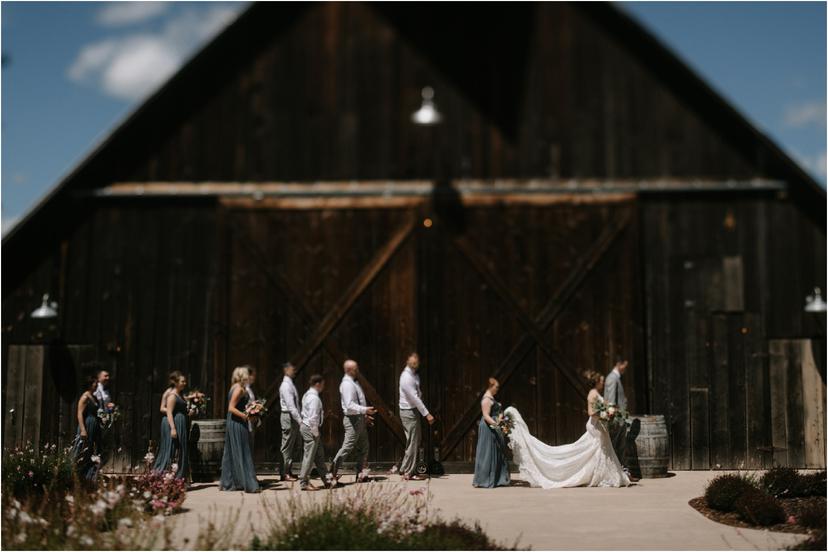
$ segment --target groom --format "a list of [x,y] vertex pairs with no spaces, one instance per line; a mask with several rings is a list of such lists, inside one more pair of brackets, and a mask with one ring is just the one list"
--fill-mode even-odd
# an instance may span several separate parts
[[[618,361],[605,379],[604,390],[604,397],[607,402],[615,404],[619,408],[625,411],[627,410],[627,402],[622,381],[622,378],[628,366],[628,361]],[[626,424],[612,426],[610,433],[614,450],[625,471],[631,480],[638,480],[630,474],[625,462],[625,455],[627,432]]]

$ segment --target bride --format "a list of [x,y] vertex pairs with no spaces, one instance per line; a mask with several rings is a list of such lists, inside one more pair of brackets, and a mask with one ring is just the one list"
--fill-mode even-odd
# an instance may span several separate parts
[[624,471],[613,449],[609,434],[593,407],[595,401],[603,401],[602,392],[605,378],[594,370],[583,374],[592,388],[587,397],[587,403],[589,418],[586,424],[586,432],[574,443],[558,446],[547,445],[531,435],[525,422],[519,412],[513,407],[507,408],[504,414],[512,418],[514,426],[509,436],[509,446],[513,451],[514,460],[518,465],[520,473],[533,487],[552,488],[586,486],[617,487],[630,485],[630,479]]

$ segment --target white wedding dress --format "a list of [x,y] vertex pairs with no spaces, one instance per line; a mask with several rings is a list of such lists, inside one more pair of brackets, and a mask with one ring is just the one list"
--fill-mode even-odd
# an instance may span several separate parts
[[520,474],[531,486],[545,489],[582,486],[601,487],[617,487],[630,485],[629,478],[623,469],[613,449],[609,434],[604,424],[590,417],[586,424],[586,432],[574,443],[558,446],[549,446],[531,435],[525,422],[517,409],[509,406],[504,413],[512,418],[514,426],[509,438],[509,446],[512,450],[514,460],[518,465]]

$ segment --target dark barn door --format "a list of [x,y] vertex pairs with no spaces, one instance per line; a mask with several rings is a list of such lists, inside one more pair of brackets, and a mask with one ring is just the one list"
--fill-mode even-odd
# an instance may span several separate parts
[[618,356],[632,361],[626,387],[633,408],[644,409],[645,372],[637,280],[635,205],[631,200],[606,198],[584,202],[547,200],[547,204],[467,205],[460,215],[438,216],[421,244],[420,349],[424,352],[430,401],[440,418],[431,439],[448,465],[467,466],[474,461],[480,408],[479,401],[489,376],[498,377],[502,386],[499,401],[519,408],[534,434],[549,444],[573,442],[583,433],[586,416],[585,391],[579,374],[590,368],[606,373]]
[[412,209],[243,209],[225,211],[227,283],[225,311],[227,323],[226,349],[216,356],[226,359],[214,377],[225,384],[218,387],[216,412],[224,412],[232,367],[245,363],[258,366],[257,390],[270,400],[270,417],[255,437],[256,462],[266,464],[278,462],[280,441],[278,395],[282,363],[289,359],[300,369],[296,382],[300,395],[307,389],[308,378],[316,372],[326,376],[327,386],[323,395],[325,414],[323,437],[327,457],[335,452],[342,439],[341,412],[338,389],[344,360],[350,356],[358,361],[363,375],[362,384],[369,402],[381,410],[375,427],[371,432],[371,461],[391,461],[400,455],[403,432],[396,414],[397,378],[407,352],[416,345],[416,229],[420,219]]
[[[393,463],[402,457],[402,429],[397,416],[398,377],[409,350],[421,352],[423,388],[427,404],[439,420],[423,443],[430,458],[436,446],[441,458],[466,470],[474,458],[479,398],[488,375],[495,375],[503,381],[502,401],[520,408],[536,435],[550,443],[572,442],[584,431],[586,393],[577,374],[587,369],[608,370],[617,355],[633,362],[627,390],[633,405],[643,408],[644,369],[636,281],[635,204],[628,199],[592,199],[586,203],[567,200],[508,204],[471,202],[450,213],[421,200],[399,208],[277,208],[229,207],[223,214],[227,290],[218,312],[226,321],[226,339],[218,341],[215,381],[225,382],[216,391],[216,412],[224,411],[231,368],[248,362],[260,368],[256,387],[270,399],[277,399],[281,363],[289,359],[301,369],[296,384],[302,394],[312,373],[326,375],[324,441],[327,456],[333,455],[342,438],[338,387],[343,359],[353,356],[360,364],[368,400],[381,409],[376,428],[371,431],[371,462]],[[278,403],[273,402],[269,420],[255,436],[256,459],[263,465],[279,459]]]

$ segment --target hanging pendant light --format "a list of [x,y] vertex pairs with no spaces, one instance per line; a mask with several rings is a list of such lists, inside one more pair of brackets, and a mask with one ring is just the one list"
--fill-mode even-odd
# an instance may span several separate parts
[[821,312],[825,312],[828,310],[828,306],[821,296],[821,291],[819,287],[814,287],[814,294],[806,296],[806,302],[804,310],[807,312],[812,312],[816,313]]
[[31,318],[40,319],[48,319],[58,317],[57,309],[57,303],[53,301],[49,303],[49,294],[44,294],[42,300],[42,305],[31,313]]
[[442,116],[433,101],[434,91],[430,86],[426,86],[421,90],[422,100],[421,107],[410,116],[413,123],[425,126],[439,124],[442,120]]

